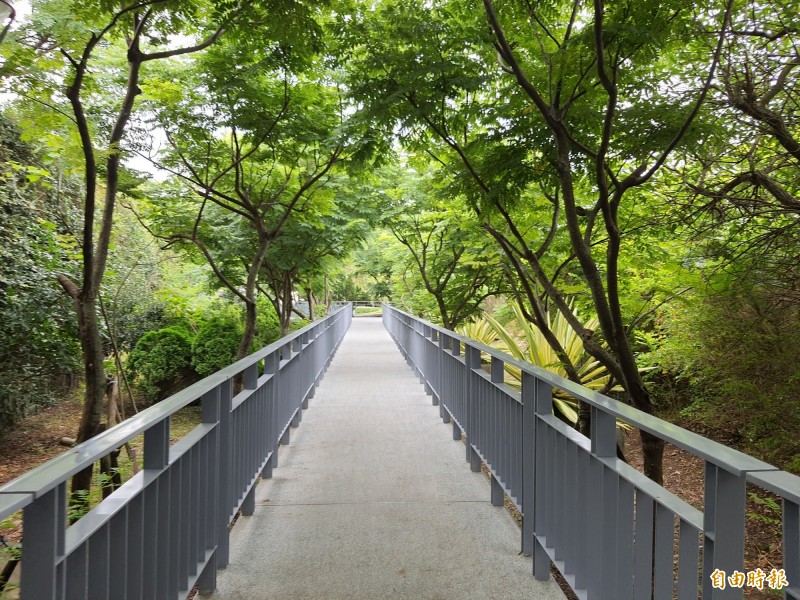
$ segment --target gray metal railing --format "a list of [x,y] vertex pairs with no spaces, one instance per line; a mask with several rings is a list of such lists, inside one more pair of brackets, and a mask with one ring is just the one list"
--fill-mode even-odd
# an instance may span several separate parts
[[348,300],[346,301],[334,301],[331,303],[330,310],[338,310],[341,306],[348,305],[352,305],[353,315],[356,315],[356,308],[368,308],[381,309],[383,305],[382,301],[378,300]]
[[[585,600],[667,600],[726,599],[742,598],[744,587],[724,578],[744,571],[746,483],[753,483],[775,493],[783,501],[783,573],[789,585],[783,588],[784,599],[800,600],[800,478],[775,467],[635,409],[489,347],[385,305],[382,320],[408,362],[421,379],[445,422],[451,422],[456,441],[466,435],[466,458],[473,471],[480,471],[484,462],[491,475],[491,503],[501,506],[506,494],[523,515],[522,550],[533,555],[534,576],[547,580],[551,559],[579,597]],[[704,508],[702,512],[618,459],[616,453],[616,419],[646,431],[705,460]],[[553,389],[559,389],[591,405],[591,439],[584,437],[552,414]],[[521,392],[504,384],[504,364],[512,364],[522,371]],[[482,354],[490,359],[488,372],[482,367]],[[711,575],[724,573],[722,587]]]
[[[352,311],[344,308],[248,356],[42,465],[0,488],[0,519],[23,509],[23,552],[20,591],[22,600],[173,600],[186,597],[196,583],[204,593],[216,588],[216,570],[227,566],[229,558],[229,529],[237,512],[253,514],[257,479],[270,477],[277,464],[279,444],[289,444],[290,429],[299,425],[303,413],[352,320]],[[67,526],[67,481],[74,474],[144,433],[143,469],[75,523]],[[170,415],[199,399],[202,404],[201,424],[170,447]],[[242,376],[242,390],[234,395],[233,379]]]

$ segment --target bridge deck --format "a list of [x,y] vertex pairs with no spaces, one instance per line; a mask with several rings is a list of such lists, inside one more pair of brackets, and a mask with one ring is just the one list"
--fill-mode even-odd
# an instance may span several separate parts
[[232,532],[231,564],[219,574],[214,600],[275,599],[387,599],[392,598],[439,599],[534,598],[544,600],[564,599],[555,582],[536,582],[531,574],[531,559],[519,555],[520,531],[505,509],[491,506],[489,483],[482,474],[469,472],[463,444],[452,441],[452,435],[377,318],[355,319],[300,425],[292,434],[291,445],[280,448],[279,467],[271,480],[262,481],[257,488],[255,516],[240,518]]

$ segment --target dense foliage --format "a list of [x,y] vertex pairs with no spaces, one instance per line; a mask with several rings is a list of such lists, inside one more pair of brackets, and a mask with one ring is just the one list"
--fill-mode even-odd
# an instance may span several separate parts
[[0,120],[0,341],[0,427],[4,428],[39,407],[50,404],[69,388],[69,383],[79,367],[77,330],[69,312],[71,308],[69,301],[58,288],[55,279],[58,273],[77,268],[67,236],[69,204],[78,190],[75,181],[50,174],[33,148],[21,141],[19,131],[6,120]]
[[138,340],[126,363],[130,375],[150,400],[157,401],[165,398],[185,385],[192,375],[193,341],[192,336],[185,330],[175,327],[169,327],[154,331],[150,331]]

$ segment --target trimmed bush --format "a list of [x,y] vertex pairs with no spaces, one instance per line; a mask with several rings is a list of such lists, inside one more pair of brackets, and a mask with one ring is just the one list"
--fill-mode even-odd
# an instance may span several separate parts
[[230,314],[222,314],[212,318],[200,327],[192,348],[192,364],[197,373],[204,377],[233,363],[243,334],[243,327],[238,318]]
[[192,338],[185,330],[175,327],[168,327],[143,334],[128,358],[126,366],[131,376],[141,390],[153,402],[159,401],[176,392],[197,379],[197,374],[192,367]]

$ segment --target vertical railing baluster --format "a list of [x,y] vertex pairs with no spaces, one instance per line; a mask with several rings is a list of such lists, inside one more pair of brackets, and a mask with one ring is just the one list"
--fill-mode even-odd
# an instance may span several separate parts
[[144,600],[143,592],[144,564],[144,531],[145,515],[144,510],[145,496],[142,492],[132,499],[128,507],[128,558],[126,566],[127,574],[127,600]]
[[213,592],[216,588],[216,573],[218,566],[218,553],[217,549],[219,530],[216,521],[219,514],[218,504],[219,498],[217,491],[219,487],[220,459],[220,428],[219,424],[221,419],[221,388],[217,386],[204,395],[201,401],[201,422],[205,424],[212,424],[217,427],[209,434],[208,451],[204,468],[205,474],[204,479],[201,483],[201,493],[203,508],[205,512],[204,533],[206,537],[205,550],[213,550],[198,580],[198,586],[201,593],[207,595]]
[[480,421],[479,415],[480,405],[478,394],[478,386],[481,382],[472,371],[481,369],[481,352],[471,345],[467,345],[465,358],[467,375],[465,399],[467,403],[465,430],[466,436],[466,459],[470,464],[471,472],[481,472],[481,460],[475,447],[478,437],[477,431]]
[[[552,415],[552,385],[529,374],[523,373],[523,414],[524,440],[530,440],[530,446],[523,446],[525,459],[531,462],[530,468],[524,470],[528,475],[527,479],[523,474],[523,514],[532,513],[533,529],[527,528],[524,535],[533,547],[533,571],[537,580],[543,581],[549,578],[550,560],[546,550],[537,538],[540,533],[544,535],[547,529],[546,516],[547,481],[554,475],[547,472],[553,468],[552,463],[547,461],[548,454],[546,444],[547,425],[538,417]],[[523,515],[523,528],[526,519]]]
[[109,525],[105,524],[93,534],[89,542],[88,557],[89,570],[88,577],[88,600],[107,600],[110,596],[110,583],[109,564],[110,550]]
[[111,542],[109,550],[109,571],[110,585],[115,590],[114,597],[120,600],[128,600],[127,590],[128,584],[127,580],[128,574],[127,570],[129,563],[129,553],[128,509],[124,508],[113,517],[109,525],[109,533]]
[[783,502],[783,561],[786,578],[789,583],[789,589],[786,593],[786,600],[800,600],[800,504],[785,498]]
[[706,461],[706,472],[704,503],[703,585],[704,597],[716,600],[731,600],[741,598],[744,590],[730,586],[721,589],[711,588],[711,574],[717,569],[729,574],[735,571],[744,572],[744,542],[746,483],[745,476],[731,473],[716,465]]
[[[535,480],[535,463],[534,459],[536,438],[535,418],[536,406],[537,380],[530,373],[522,372],[521,397],[523,406],[522,415],[522,487],[520,503],[523,516],[522,527],[522,539],[521,548],[524,555],[533,555],[534,542]],[[493,358],[491,365],[491,381],[500,382],[504,381],[504,364],[498,359]],[[536,567],[534,563],[534,572],[536,575]]]
[[22,564],[21,589],[21,600],[59,600],[57,594],[59,589],[64,589],[63,583],[58,581],[60,575],[59,563],[64,553],[66,494],[66,483],[62,483],[47,492],[23,509],[23,526],[25,542],[25,553]]
[[232,382],[230,378],[219,385],[219,408],[220,412],[219,423],[219,464],[218,468],[219,480],[217,507],[217,569],[224,569],[229,564],[230,548],[229,533],[228,531],[233,503],[234,491],[232,487],[231,472],[232,449],[234,441],[231,434]]

